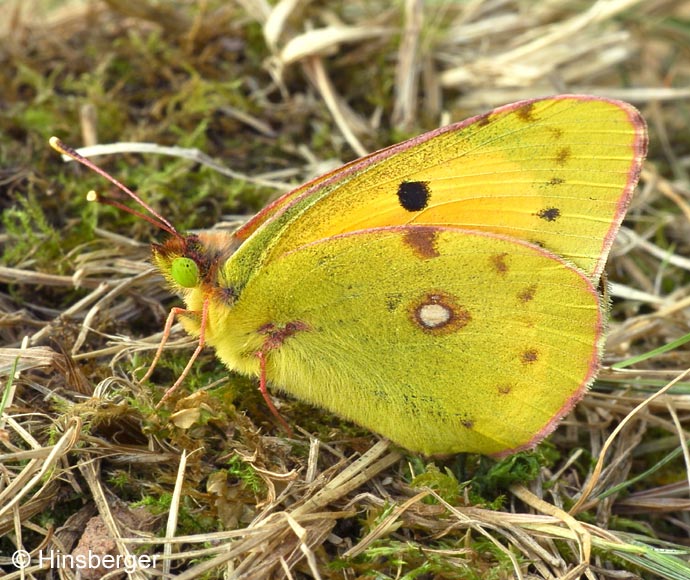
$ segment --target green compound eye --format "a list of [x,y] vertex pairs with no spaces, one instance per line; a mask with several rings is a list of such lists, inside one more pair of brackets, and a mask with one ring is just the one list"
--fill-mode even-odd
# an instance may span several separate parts
[[188,288],[195,287],[199,281],[199,272],[197,264],[190,258],[180,257],[174,259],[171,266],[171,275],[174,281],[183,287]]

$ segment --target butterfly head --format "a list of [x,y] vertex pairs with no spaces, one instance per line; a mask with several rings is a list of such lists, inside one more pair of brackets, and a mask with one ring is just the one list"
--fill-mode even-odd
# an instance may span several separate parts
[[209,261],[197,235],[189,235],[185,236],[172,236],[162,244],[152,244],[153,261],[169,282],[172,287],[183,289],[190,289],[199,286],[206,276],[209,268]]
[[207,290],[218,286],[219,266],[224,263],[231,253],[233,248],[232,235],[225,232],[211,232],[207,233],[172,236],[162,244],[152,244],[153,260],[173,288],[179,292],[184,293],[185,289],[201,288]]

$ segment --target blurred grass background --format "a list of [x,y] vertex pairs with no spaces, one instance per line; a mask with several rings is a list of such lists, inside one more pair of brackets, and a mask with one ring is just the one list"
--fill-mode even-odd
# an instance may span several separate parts
[[[0,4],[0,205],[2,212],[0,283],[0,359],[4,384],[0,426],[0,565],[9,577],[20,577],[7,559],[15,549],[162,554],[160,570],[186,578],[690,578],[690,493],[688,333],[690,2],[666,0],[430,1],[305,1],[5,1]],[[95,161],[139,193],[180,229],[230,227],[288,189],[358,156],[422,132],[519,99],[562,92],[589,93],[627,100],[640,108],[650,124],[650,154],[636,195],[608,267],[613,303],[606,362],[597,385],[556,433],[533,454],[522,454],[498,463],[475,456],[430,460],[389,449],[372,434],[284,397],[280,409],[299,434],[286,439],[251,382],[232,377],[205,351],[174,407],[158,411],[153,407],[187,362],[194,341],[177,331],[152,384],[137,383],[158,343],[167,310],[176,304],[148,264],[149,242],[160,238],[148,223],[84,200],[88,189],[112,191],[99,176],[63,161],[46,144],[52,134],[75,146],[117,143],[148,143],[185,149],[186,157],[128,152],[100,157]],[[625,368],[611,368],[644,353],[649,357]]]

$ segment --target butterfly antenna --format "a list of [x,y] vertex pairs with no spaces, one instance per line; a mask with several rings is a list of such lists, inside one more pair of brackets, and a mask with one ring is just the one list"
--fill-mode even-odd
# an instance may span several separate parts
[[99,195],[92,191],[87,194],[87,199],[115,207],[121,210],[144,220],[178,238],[184,238],[169,221],[162,216],[134,192],[88,159],[80,154],[74,149],[66,145],[58,138],[53,136],[49,140],[50,146],[58,152],[71,158],[92,170],[109,181],[126,194],[152,215],[149,216],[131,208],[115,200]]

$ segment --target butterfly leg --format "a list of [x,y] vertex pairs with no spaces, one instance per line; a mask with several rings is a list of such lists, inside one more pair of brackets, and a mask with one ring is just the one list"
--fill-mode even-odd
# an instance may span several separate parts
[[140,380],[141,383],[149,379],[153,372],[162,354],[165,345],[170,335],[171,329],[176,317],[181,314],[189,313],[189,311],[183,308],[177,307],[173,307],[170,311],[167,318],[160,343],[159,344],[153,360],[144,376]]
[[294,437],[294,432],[284,418],[280,414],[274,405],[267,390],[266,369],[266,352],[260,350],[257,354],[260,364],[260,380],[259,389],[272,414],[276,417],[281,425],[290,437]]
[[[202,307],[200,328],[199,341],[197,346],[181,374],[175,382],[165,393],[155,408],[159,408],[164,402],[181,384],[189,373],[195,361],[203,349],[205,344],[205,331],[207,326],[209,302],[205,300]],[[172,308],[165,325],[162,338],[153,361],[142,381],[148,379],[161,356],[165,343],[166,343],[176,316],[180,314],[189,314],[195,312],[177,307]]]
[[264,342],[262,350],[258,351],[255,355],[259,358],[260,366],[260,383],[259,388],[269,408],[273,414],[278,420],[289,435],[293,437],[293,432],[288,423],[284,420],[275,407],[267,391],[266,364],[266,357],[269,352],[280,347],[286,339],[301,331],[306,331],[310,329],[306,323],[299,321],[287,322],[282,328],[271,323],[259,329],[259,332],[267,336]]

